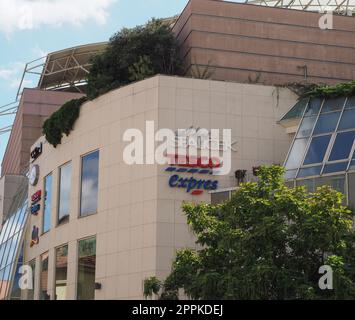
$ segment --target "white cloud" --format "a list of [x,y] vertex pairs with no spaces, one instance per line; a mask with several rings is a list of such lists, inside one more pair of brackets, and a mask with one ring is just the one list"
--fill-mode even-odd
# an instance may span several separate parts
[[0,0],[0,32],[10,33],[17,30],[28,30],[44,26],[60,26],[64,24],[81,25],[87,21],[92,20],[98,24],[102,24],[106,23],[109,6],[117,0]]
[[25,64],[24,64],[20,62],[16,62],[7,67],[1,67],[0,65],[0,79],[7,80],[8,80],[19,74],[24,68]]

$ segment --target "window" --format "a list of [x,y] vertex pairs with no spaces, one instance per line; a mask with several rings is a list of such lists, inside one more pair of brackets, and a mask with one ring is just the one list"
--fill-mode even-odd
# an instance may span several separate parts
[[286,180],[293,179],[295,178],[298,170],[297,169],[295,170],[287,170],[285,173],[285,178]]
[[97,212],[98,186],[98,181],[99,159],[99,150],[82,157],[81,174],[81,193],[80,212],[80,216],[87,216],[93,214]]
[[311,117],[305,117],[303,120],[297,135],[297,138],[310,136],[314,126],[315,120],[316,122],[317,117],[313,116]]
[[328,161],[333,161],[337,160],[348,159],[352,150],[353,143],[355,138],[355,131],[352,131],[348,132],[338,133],[330,156]]
[[52,194],[52,174],[51,174],[46,177],[45,176],[44,185],[44,199],[43,220],[43,233],[47,233],[50,229],[51,223],[51,214]]
[[340,97],[338,98],[326,99],[323,105],[321,113],[329,112],[333,111],[342,110],[345,102],[345,97]]
[[78,242],[78,263],[77,286],[77,300],[93,300],[95,296],[95,282],[96,260],[96,236],[91,238],[85,239]]
[[307,109],[305,113],[305,116],[309,116],[316,115],[318,114],[323,100],[318,98],[312,98],[309,103]]
[[345,109],[355,108],[355,96],[351,96],[353,97],[348,98],[347,103],[346,101]]
[[[355,143],[355,95],[348,98],[342,97],[335,98],[317,99],[312,98],[308,104],[288,156],[285,163],[286,174],[285,175],[286,180],[303,180],[310,177],[319,175],[320,177],[315,179],[333,177],[337,173],[342,174],[347,171],[351,170],[355,170],[355,153],[354,149]],[[342,185],[344,179],[338,179],[340,191],[344,189]],[[318,117],[313,130],[312,125],[315,117]],[[322,177],[323,174],[327,176]]]
[[355,207],[355,173],[350,173],[348,176],[348,183],[349,201],[349,205],[353,210]]
[[49,300],[50,298],[48,294],[48,252],[45,253],[41,255],[40,283],[40,300]]
[[305,165],[316,163],[319,163],[323,161],[331,136],[332,135],[328,135],[326,136],[314,137],[312,140],[305,159],[304,164]]
[[306,147],[308,140],[309,139],[296,139],[291,150],[286,164],[286,168],[289,169],[298,168],[300,165],[303,158]]
[[327,174],[330,173],[346,171],[348,164],[348,162],[342,162],[340,163],[328,164],[324,167],[323,174]]
[[34,259],[30,261],[29,264],[28,264],[32,271],[32,288],[27,290],[27,300],[34,300],[35,282],[36,263],[36,260]]
[[222,191],[224,192],[219,192],[211,193],[211,204],[220,204],[230,199],[230,191]]
[[340,112],[331,112],[333,113],[321,114],[318,120],[313,134],[315,135],[320,134],[334,132],[336,128],[340,114]]
[[303,180],[298,180],[297,182],[297,186],[304,186],[308,192],[315,192],[315,179],[313,178],[309,179]]
[[0,230],[0,300],[6,299],[11,297],[12,290],[11,285],[11,280],[18,276],[17,271],[17,267],[19,262],[23,247],[22,245],[23,241],[22,237],[28,216],[28,210],[27,193],[28,187],[26,182],[18,191],[14,199],[13,203],[17,205],[12,208],[8,217]]
[[58,217],[58,224],[60,224],[69,221],[70,207],[71,184],[71,163],[68,163],[60,168],[59,173],[59,194]]
[[63,246],[56,249],[56,253],[55,286],[55,299],[58,300],[66,300],[67,284],[67,278],[68,258],[68,245]]
[[323,166],[317,166],[313,167],[305,168],[300,169],[299,173],[298,174],[298,178],[303,178],[313,176],[319,175],[321,171],[322,167]]
[[351,109],[349,110],[345,110],[342,116],[341,120],[339,124],[339,129],[337,130],[344,130],[351,129],[355,128],[355,109]]

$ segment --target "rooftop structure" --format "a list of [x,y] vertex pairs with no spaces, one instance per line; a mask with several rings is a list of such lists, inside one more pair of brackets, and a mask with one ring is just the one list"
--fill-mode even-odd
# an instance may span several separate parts
[[274,7],[292,9],[309,11],[318,12],[332,12],[337,14],[346,15],[351,15],[355,14],[355,0],[246,0],[246,4],[251,4],[258,5]]

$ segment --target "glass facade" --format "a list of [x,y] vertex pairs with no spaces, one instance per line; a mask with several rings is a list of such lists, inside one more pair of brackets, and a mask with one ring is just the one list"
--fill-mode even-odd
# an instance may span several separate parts
[[22,260],[22,252],[23,234],[29,214],[27,197],[28,195],[28,186],[26,180],[20,187],[15,197],[9,212],[10,212],[0,232],[0,300],[5,299],[11,299],[13,292],[17,291],[18,284],[16,282],[19,276],[18,273],[19,264]]
[[95,297],[95,283],[96,261],[96,237],[92,237],[87,239],[81,240],[78,243],[78,262],[77,285],[77,300],[93,300]]
[[52,174],[49,174],[44,180],[44,199],[43,220],[43,233],[47,233],[50,229],[51,223],[51,215],[52,195]]
[[354,145],[355,135],[355,97],[339,97],[326,99],[313,98],[309,100],[302,117],[301,123],[297,132],[285,164],[287,180],[343,173],[355,168],[355,161],[353,162]]
[[96,151],[82,157],[81,170],[81,193],[80,212],[80,216],[87,216],[93,214],[97,212],[98,190],[98,185],[99,163],[99,151]]
[[71,188],[71,163],[68,163],[60,168],[59,171],[59,194],[58,199],[59,197],[58,210],[58,224],[64,223],[68,221],[69,221],[70,210]]
[[58,300],[66,300],[67,282],[68,259],[68,244],[63,246],[56,249],[56,254],[55,277],[55,299]]
[[40,300],[49,300],[50,298],[48,294],[48,264],[49,256],[47,251],[46,253],[42,254],[41,256],[41,260],[40,279]]

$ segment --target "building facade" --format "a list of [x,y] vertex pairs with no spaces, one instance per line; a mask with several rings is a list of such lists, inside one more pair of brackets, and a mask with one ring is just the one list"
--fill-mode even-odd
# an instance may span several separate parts
[[[122,139],[126,129],[136,128],[145,131],[146,121],[154,121],[157,129],[167,128],[174,130],[188,128],[224,129],[229,127],[232,131],[232,141],[236,141],[232,153],[232,169],[229,175],[223,176],[195,173],[180,173],[182,177],[219,181],[217,190],[234,187],[237,183],[234,172],[239,169],[252,170],[253,166],[283,162],[290,144],[290,138],[283,128],[275,122],[296,102],[296,96],[287,89],[278,90],[274,87],[162,76],[151,78],[108,93],[82,106],[81,114],[71,134],[63,139],[62,144],[54,148],[42,138],[36,143],[43,143],[43,153],[31,164],[39,167],[38,184],[29,188],[30,202],[35,194],[41,192],[40,209],[31,215],[25,241],[25,263],[35,266],[35,285],[30,297],[41,299],[79,299],[84,298],[107,299],[143,299],[143,279],[153,276],[164,279],[169,272],[176,250],[186,247],[196,247],[194,237],[188,227],[181,206],[183,202],[210,202],[211,194],[207,190],[199,195],[193,195],[185,189],[169,186],[169,180],[174,173],[166,172],[167,165],[128,165],[122,160],[125,143]],[[39,228],[39,243],[31,246],[33,228]],[[95,284],[102,288],[95,291]]]
[[[0,299],[139,299],[143,297],[143,280],[154,275],[163,280],[169,273],[177,249],[196,246],[194,237],[189,229],[181,206],[184,201],[216,203],[229,198],[240,182],[234,173],[247,171],[245,180],[253,181],[253,167],[271,164],[286,164],[288,185],[308,185],[310,192],[318,185],[329,184],[346,194],[346,204],[352,204],[353,176],[353,100],[347,97],[340,101],[298,100],[298,96],[285,87],[287,83],[322,82],[330,84],[353,80],[355,75],[354,56],[355,19],[345,16],[334,16],[334,30],[318,29],[319,13],[210,0],[191,0],[172,27],[180,44],[185,77],[156,76],[110,92],[84,104],[73,131],[55,149],[41,135],[43,121],[68,100],[82,96],[85,92],[85,79],[92,55],[102,51],[107,44],[95,44],[59,51],[46,57],[38,88],[24,90],[2,165],[2,175],[0,186]],[[127,129],[137,129],[146,134],[147,122],[154,122],[154,129],[232,129],[231,172],[225,176],[214,175],[211,167],[179,168],[159,164],[129,165],[122,159],[127,142],[122,139]],[[22,265],[30,266],[34,287],[21,291],[18,286],[18,270]],[[331,156],[332,150],[339,144],[349,152],[336,159]],[[208,74],[212,80],[192,79],[200,74]],[[80,61],[65,68],[62,61]],[[187,188],[187,180],[202,187]],[[84,71],[79,74],[72,72],[75,68]],[[149,156],[143,148],[142,155]]]

